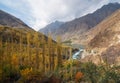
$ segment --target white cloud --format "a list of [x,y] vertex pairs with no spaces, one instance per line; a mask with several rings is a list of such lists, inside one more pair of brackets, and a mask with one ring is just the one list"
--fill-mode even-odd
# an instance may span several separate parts
[[77,18],[84,15],[88,13],[90,13],[94,11],[99,8],[105,4],[109,3],[110,2],[120,2],[120,0],[19,0],[21,1],[15,0],[3,0],[1,1],[0,2],[0,3],[4,5],[9,8],[12,8],[10,9],[14,11],[12,11],[6,10],[17,17],[21,19],[36,30],[38,30],[43,27],[49,23],[50,23],[57,20],[62,21],[67,21],[71,20],[75,18]]

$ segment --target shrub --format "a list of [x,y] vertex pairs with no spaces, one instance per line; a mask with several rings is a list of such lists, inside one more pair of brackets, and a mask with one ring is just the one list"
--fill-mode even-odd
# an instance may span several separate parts
[[98,67],[93,63],[92,62],[89,62],[81,64],[80,72],[81,70],[84,74],[84,80],[86,80],[92,83],[96,83],[98,80],[100,75],[98,71]]
[[101,77],[100,83],[120,83],[120,74],[119,74],[114,71],[108,71],[110,70],[106,71],[102,78]]
[[23,78],[28,79],[30,74],[32,73],[32,68],[25,68],[27,69],[20,70],[20,73]]
[[75,81],[78,82],[80,81],[83,76],[83,73],[81,72],[77,72],[75,76]]
[[18,70],[10,65],[11,64],[7,64],[3,66],[2,71],[2,78],[3,82],[9,81],[8,82],[10,81],[11,82],[17,81],[20,77],[20,73],[19,70]]

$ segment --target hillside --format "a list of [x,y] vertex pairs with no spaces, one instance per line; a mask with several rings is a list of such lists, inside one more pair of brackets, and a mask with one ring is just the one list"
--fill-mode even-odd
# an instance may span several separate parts
[[120,10],[118,10],[109,17],[99,24],[92,30],[91,30],[94,36],[95,34],[95,37],[90,41],[89,45],[92,47],[100,47],[98,48],[105,47],[109,47],[110,45],[114,45],[119,43],[120,28],[119,25],[120,27]]
[[22,21],[19,19],[10,14],[5,12],[1,10],[0,11],[0,26],[5,26],[15,28],[21,28],[23,29],[34,30],[31,28]]
[[[55,42],[49,37],[49,38],[38,32],[34,31],[26,31],[22,29],[14,28],[10,27],[6,27],[0,26],[0,83],[7,83],[15,81],[19,81],[23,83],[24,83],[24,80],[20,80],[24,78],[29,81],[29,79],[28,78],[33,79],[35,79],[32,81],[36,81],[35,76],[37,76],[37,78],[43,78],[42,76],[44,76],[46,72],[52,71],[56,69],[58,66],[59,65],[63,63],[61,61],[63,53],[65,53],[65,51],[67,51],[68,47],[66,50],[62,51],[61,49],[65,49],[59,44],[58,44]],[[41,75],[40,71],[41,72],[44,73]],[[33,77],[28,77],[30,76],[32,76]],[[39,81],[42,80],[40,79],[39,79]],[[39,82],[42,83],[44,83],[43,82]],[[58,60],[59,57],[59,62]],[[31,82],[26,82],[29,83]],[[29,76],[28,74],[29,72]]]
[[[40,33],[33,31],[35,30],[30,30],[28,31],[27,29],[27,31],[23,29],[8,27],[4,26],[0,26],[0,40],[3,42],[16,43],[18,43],[19,45],[20,41],[21,38],[22,42],[21,43],[26,44],[27,42],[27,36],[30,35],[31,35],[30,41],[32,41],[35,34],[37,34],[39,36],[39,40],[42,36],[45,38],[44,40],[46,43],[48,39],[49,38]],[[31,43],[32,45],[32,42]]]
[[[106,5],[99,9],[94,12],[95,13],[89,14],[80,18],[74,20],[65,24],[66,25],[61,26],[60,31],[59,29],[57,33],[56,34],[56,35],[60,35],[60,33],[62,38],[63,36],[63,39],[68,40],[70,40],[74,43],[78,43],[76,42],[81,40],[80,38],[83,36],[81,35],[87,33],[90,29],[94,27],[101,22],[107,17],[109,16],[118,9],[120,8],[120,4],[114,3],[115,4],[109,3],[111,4]],[[81,42],[77,42],[80,43],[81,45]],[[84,45],[84,42],[83,43]]]
[[[94,55],[100,55],[102,59],[106,62],[107,60],[107,63],[112,64],[119,64],[120,58],[119,60],[120,56],[119,48],[120,46],[120,10],[118,10],[115,12],[110,16],[103,21],[95,27],[89,32],[89,36],[87,37],[91,37],[89,41],[91,41],[88,44],[88,48],[93,50],[96,51],[98,52]],[[92,58],[94,58],[95,56],[90,56],[91,60],[92,59],[92,61],[96,61],[98,58],[96,57],[97,58],[93,60],[93,59]],[[88,57],[86,57],[86,60],[88,60]],[[90,34],[91,33],[93,34]]]
[[76,19],[65,23],[60,26],[56,31],[51,34],[54,36],[58,36],[58,35],[62,37],[63,41],[70,40],[72,41],[72,43],[84,44],[85,43],[80,41],[82,38],[84,42],[84,38],[86,37],[81,36],[86,33],[90,30],[90,29],[94,27],[101,22],[107,17],[109,16],[118,9],[120,8],[120,4],[116,3],[110,3],[106,5],[105,5],[101,8],[92,13],[91,13],[79,18],[76,18]]

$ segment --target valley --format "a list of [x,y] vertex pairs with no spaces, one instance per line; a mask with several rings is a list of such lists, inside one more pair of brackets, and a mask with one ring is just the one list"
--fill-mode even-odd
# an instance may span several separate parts
[[38,31],[36,31],[30,27],[21,20],[14,16],[1,10],[0,11],[0,83],[120,83],[120,4],[118,3],[110,3],[106,5],[105,5],[99,9],[98,9],[92,13],[90,13],[86,15],[67,22],[57,21],[54,22],[49,24],[43,28]]

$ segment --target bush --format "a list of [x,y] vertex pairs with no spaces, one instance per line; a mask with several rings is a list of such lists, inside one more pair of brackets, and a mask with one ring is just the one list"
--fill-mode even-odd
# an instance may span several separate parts
[[81,66],[80,71],[84,73],[84,78],[83,76],[84,79],[82,80],[88,81],[92,83],[96,83],[98,80],[100,75],[98,71],[98,67],[93,63],[92,62],[89,62],[81,64]]
[[20,70],[20,73],[23,78],[28,79],[30,74],[32,73],[32,68],[25,68],[27,69]]
[[8,64],[6,65],[4,65],[2,69],[2,76],[3,74],[2,78],[3,82],[8,82],[6,81],[10,82],[8,81],[13,82],[14,82],[18,80],[20,78],[20,74],[19,70],[18,70],[10,65]]
[[106,71],[102,78],[101,77],[100,83],[120,83],[120,74],[119,74],[114,71]]
[[75,81],[78,82],[82,79],[83,75],[83,73],[81,72],[77,72],[75,76]]

